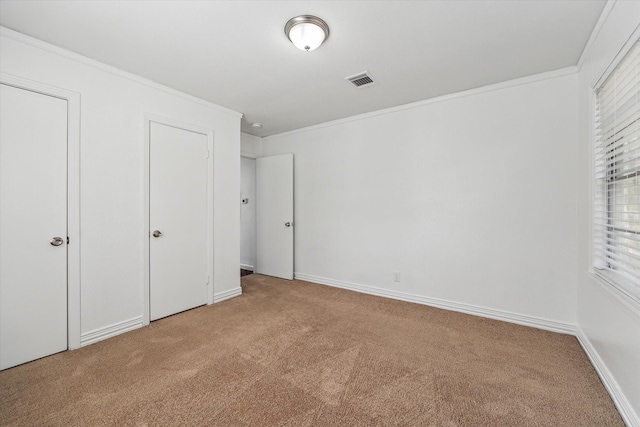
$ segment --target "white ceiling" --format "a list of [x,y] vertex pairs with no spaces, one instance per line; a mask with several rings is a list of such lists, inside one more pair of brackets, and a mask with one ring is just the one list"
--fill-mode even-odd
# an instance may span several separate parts
[[[605,4],[606,0],[421,1],[31,1],[0,0],[0,25],[12,29],[190,94],[243,113],[242,131],[259,136],[266,136],[367,112],[417,101],[569,66],[576,65]],[[331,34],[323,46],[309,53],[298,50],[289,42],[283,31],[286,21],[299,14],[315,14],[329,23]],[[367,69],[379,84],[365,89],[356,89],[343,79]],[[263,129],[252,129],[251,122],[263,122]]]

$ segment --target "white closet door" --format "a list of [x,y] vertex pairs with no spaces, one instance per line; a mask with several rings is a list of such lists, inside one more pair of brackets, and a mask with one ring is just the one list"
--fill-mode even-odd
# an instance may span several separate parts
[[292,280],[293,276],[294,246],[293,190],[293,154],[288,154],[261,158],[256,160],[256,273]]
[[54,97],[6,85],[0,83],[0,369],[8,368],[67,349],[67,101]]
[[149,190],[150,204],[149,208],[150,240],[149,250],[150,262],[150,320],[154,320],[195,307],[206,304],[208,275],[207,270],[207,135],[155,122],[150,122],[149,136],[150,164]]

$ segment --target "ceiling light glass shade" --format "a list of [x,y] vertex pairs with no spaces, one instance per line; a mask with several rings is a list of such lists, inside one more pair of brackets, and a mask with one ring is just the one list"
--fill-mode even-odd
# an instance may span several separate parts
[[285,26],[285,33],[292,43],[301,50],[310,51],[314,50],[320,46],[329,36],[329,27],[323,20],[317,17],[309,15],[303,15],[292,18]]

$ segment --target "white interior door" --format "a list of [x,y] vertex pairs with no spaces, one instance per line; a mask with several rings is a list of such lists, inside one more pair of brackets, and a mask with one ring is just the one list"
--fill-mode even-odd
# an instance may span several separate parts
[[207,264],[207,135],[151,121],[149,132],[149,206],[150,242],[149,246],[150,320],[154,320],[195,307],[206,304],[208,279]]
[[287,154],[256,159],[256,273],[293,280],[294,243],[293,192],[293,154]]
[[8,368],[67,349],[67,101],[62,99],[6,85],[0,83],[0,369]]

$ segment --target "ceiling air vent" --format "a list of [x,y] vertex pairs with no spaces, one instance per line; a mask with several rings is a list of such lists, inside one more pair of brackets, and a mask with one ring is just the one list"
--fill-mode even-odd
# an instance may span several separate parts
[[367,71],[348,77],[344,78],[355,86],[359,88],[368,87],[375,85],[376,83],[373,78]]

